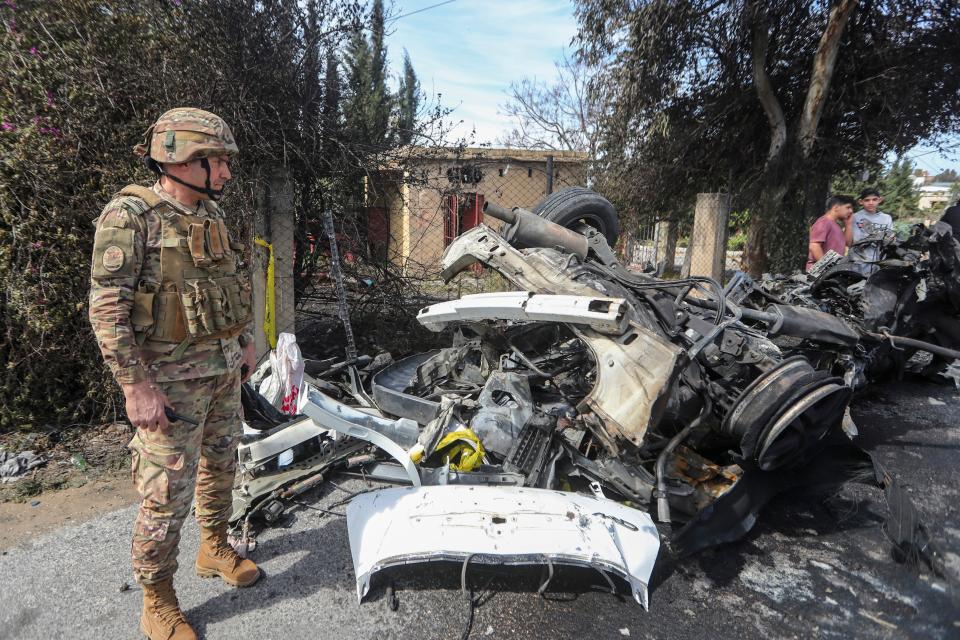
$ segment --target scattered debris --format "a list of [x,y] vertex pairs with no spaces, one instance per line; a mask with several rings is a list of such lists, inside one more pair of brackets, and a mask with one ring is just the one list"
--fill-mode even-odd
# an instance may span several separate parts
[[0,477],[4,483],[17,481],[28,472],[44,464],[46,460],[41,456],[32,451],[24,451],[18,454],[14,454],[0,450]]
[[940,400],[932,397],[928,397],[927,400],[929,405],[934,406],[945,406],[946,402]]
[[869,612],[863,609],[859,609],[858,613],[868,619],[880,625],[889,629],[898,629],[897,625],[884,620],[877,615]]
[[[595,567],[613,587],[607,571],[626,579],[637,602],[647,606],[647,585],[662,541],[649,513],[655,514],[667,544],[677,557],[737,539],[749,532],[761,508],[776,494],[798,487],[829,487],[854,479],[884,487],[892,511],[885,528],[902,559],[922,560],[937,573],[941,562],[904,490],[870,456],[852,443],[858,432],[846,409],[854,389],[887,372],[900,372],[914,351],[930,352],[937,367],[959,356],[949,323],[960,309],[960,246],[944,228],[914,229],[906,242],[885,239],[885,258],[867,279],[837,255],[802,277],[766,277],[759,286],[741,272],[725,287],[705,276],[668,281],[622,268],[603,234],[588,226],[570,230],[530,212],[486,203],[485,213],[508,223],[502,234],[482,223],[456,238],[443,254],[444,279],[480,263],[497,272],[518,291],[470,296],[422,308],[417,319],[429,329],[452,333],[452,346],[394,361],[390,355],[360,356],[349,339],[346,360],[304,361],[296,395],[298,416],[289,417],[290,398],[267,401],[247,385],[242,396],[249,425],[238,453],[241,473],[232,516],[238,548],[250,550],[255,519],[274,524],[310,489],[328,485],[331,472],[340,471],[409,486],[353,494],[317,512],[334,515],[344,502],[359,599],[367,593],[373,573],[394,565],[444,560],[462,562],[462,586],[469,605],[468,634],[477,600],[466,586],[469,565],[546,565],[541,595],[561,564]],[[560,200],[541,210],[566,219],[580,219]],[[271,372],[260,368],[253,379],[267,379]],[[338,310],[346,323],[345,299]]]
[[88,466],[87,462],[83,455],[79,453],[75,453],[71,455],[70,460],[74,467],[81,471],[85,471]]
[[629,637],[630,636],[630,632],[629,628],[624,627],[619,629],[619,632],[621,636]]

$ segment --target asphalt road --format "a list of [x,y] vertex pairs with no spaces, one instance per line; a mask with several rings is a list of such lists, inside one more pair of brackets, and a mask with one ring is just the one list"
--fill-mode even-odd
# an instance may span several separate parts
[[[474,618],[471,638],[960,638],[960,418],[960,394],[948,387],[904,382],[880,386],[855,400],[853,414],[863,441],[907,487],[946,563],[944,579],[894,563],[880,525],[886,512],[880,489],[850,484],[831,497],[780,496],[765,509],[747,539],[698,555],[656,575],[649,612],[628,598],[611,596],[597,573],[561,569],[544,600],[536,596],[540,571],[474,575],[473,581],[481,586],[492,580]],[[187,525],[181,545],[182,568],[175,581],[183,608],[202,637],[239,639],[354,638],[460,638],[468,613],[459,589],[459,567],[444,565],[406,567],[375,579],[370,597],[358,605],[344,519],[303,508],[291,517],[286,527],[264,531],[254,556],[267,575],[256,587],[240,590],[194,576],[191,565],[198,545],[196,524]],[[129,534],[135,509],[127,508],[44,536],[0,556],[0,638],[136,638],[141,596],[129,571]],[[318,507],[340,500],[345,494],[329,487],[313,504]],[[384,587],[391,580],[396,586],[399,608],[391,612]],[[364,490],[363,481],[351,480],[345,487]]]

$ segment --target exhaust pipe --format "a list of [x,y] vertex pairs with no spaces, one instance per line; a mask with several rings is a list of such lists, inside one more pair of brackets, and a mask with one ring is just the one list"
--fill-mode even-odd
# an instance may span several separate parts
[[588,239],[582,235],[521,208],[507,209],[488,201],[484,203],[483,212],[510,225],[503,237],[512,245],[522,247],[560,248],[585,260],[588,252]]

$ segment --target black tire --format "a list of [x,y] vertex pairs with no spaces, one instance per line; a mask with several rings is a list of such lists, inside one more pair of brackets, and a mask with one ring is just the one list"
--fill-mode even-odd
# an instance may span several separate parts
[[534,206],[532,212],[546,219],[571,229],[579,231],[585,225],[596,229],[603,234],[611,248],[615,245],[620,233],[619,217],[613,205],[604,197],[588,188],[575,186],[562,189],[545,197]]

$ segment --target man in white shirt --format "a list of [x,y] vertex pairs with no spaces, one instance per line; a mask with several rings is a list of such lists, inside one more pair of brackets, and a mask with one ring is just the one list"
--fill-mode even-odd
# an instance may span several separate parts
[[880,242],[885,234],[891,233],[893,229],[893,222],[891,216],[878,210],[879,206],[883,200],[878,190],[871,188],[866,188],[861,192],[858,202],[862,208],[853,214],[850,224],[845,226],[846,243],[849,248],[847,255],[855,264],[855,268],[865,275],[869,275],[879,267],[868,263],[880,260]]

